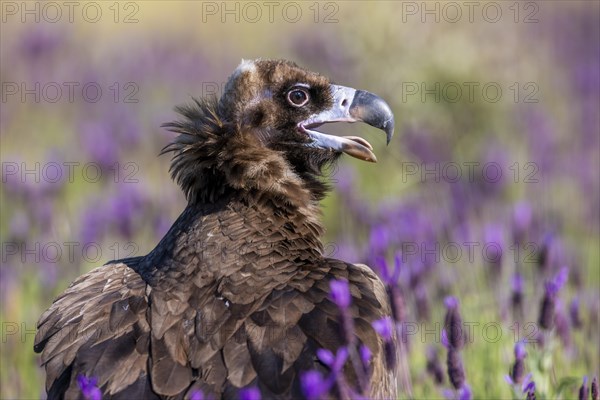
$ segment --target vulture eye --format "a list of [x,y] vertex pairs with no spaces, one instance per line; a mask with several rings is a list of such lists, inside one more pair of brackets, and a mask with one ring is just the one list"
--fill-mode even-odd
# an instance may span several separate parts
[[287,97],[288,102],[292,105],[296,107],[300,107],[305,105],[309,100],[309,94],[307,90],[303,88],[294,88],[288,92]]

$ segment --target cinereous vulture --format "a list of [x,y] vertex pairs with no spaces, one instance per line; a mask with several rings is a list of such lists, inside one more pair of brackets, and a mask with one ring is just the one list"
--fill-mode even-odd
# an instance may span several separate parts
[[[390,307],[383,283],[369,267],[326,257],[321,239],[324,229],[320,221],[319,202],[327,192],[322,170],[344,153],[366,161],[376,161],[371,145],[361,137],[329,135],[315,130],[324,123],[361,121],[385,131],[389,143],[395,125],[389,105],[372,93],[332,84],[328,79],[286,60],[243,61],[230,77],[221,96],[197,100],[191,105],[177,108],[182,120],[164,125],[179,135],[162,152],[172,152],[171,175],[186,195],[188,205],[153,251],[144,256],[112,261],[77,278],[40,318],[34,348],[47,372],[46,387],[49,398],[83,398],[77,379],[93,377],[104,398],[142,399],[163,398],[189,398],[196,391],[219,398],[237,398],[244,387],[259,390],[263,399],[304,398],[301,378],[308,369],[327,373],[329,368],[317,355],[320,348],[334,352],[345,343],[339,309],[331,298],[331,280],[348,282],[352,302],[348,310],[353,322],[351,354],[365,344],[372,354],[368,374],[369,398],[395,398],[396,374],[385,367],[384,343],[370,324],[390,314]],[[356,364],[347,362],[341,373],[350,387],[357,386]],[[345,397],[332,386],[328,396]]]

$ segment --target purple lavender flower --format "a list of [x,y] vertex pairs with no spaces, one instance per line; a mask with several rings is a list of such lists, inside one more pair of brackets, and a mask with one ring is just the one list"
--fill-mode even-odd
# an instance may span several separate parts
[[598,400],[599,396],[599,390],[598,386],[597,377],[594,377],[592,381],[591,388],[591,396],[592,400]]
[[362,344],[359,349],[359,356],[360,354],[361,361],[366,371],[370,366],[372,357],[372,353],[368,346],[364,344]]
[[437,349],[433,346],[429,346],[427,350],[427,360],[426,369],[429,374],[433,377],[435,383],[439,385],[444,384],[444,373],[442,367],[440,363]]
[[394,323],[390,317],[384,317],[384,318],[374,321],[372,325],[376,332],[383,338],[384,342],[384,346],[385,358],[386,366],[390,369],[394,369],[396,365],[396,347],[393,342],[394,328]]
[[557,291],[561,289],[566,283],[568,279],[569,272],[569,268],[565,266],[563,266],[555,276],[553,280],[557,288]]
[[519,319],[523,317],[523,288],[524,284],[522,275],[518,272],[513,275],[512,281],[511,306],[512,304],[513,314],[515,319]]
[[378,255],[375,259],[375,265],[384,283],[391,285],[397,285],[400,275],[402,262],[400,252],[395,257],[394,269],[390,276],[388,265],[384,257]]
[[514,351],[515,361],[512,367],[510,375],[507,375],[505,378],[508,383],[512,385],[521,384],[524,380],[524,373],[525,371],[524,360],[527,355],[525,348],[525,344],[521,341],[520,341],[515,344]]
[[457,298],[453,296],[449,296],[444,299],[444,304],[447,309],[455,309],[457,308],[459,303]]
[[320,372],[313,370],[311,370],[304,373],[301,377],[301,387],[304,394],[308,400],[318,400],[326,395],[330,388],[331,384],[328,380],[324,379]]
[[330,350],[325,349],[321,349],[317,350],[317,356],[322,363],[326,365],[335,373],[341,371],[345,362],[348,357],[348,349],[345,347],[341,347],[334,356]]
[[335,361],[335,357],[331,351],[326,349],[318,349],[317,352],[317,356],[322,363],[326,365],[332,367]]
[[450,381],[455,389],[460,389],[463,385],[465,381],[465,374],[460,352],[451,346],[448,350],[447,359],[447,371]]
[[[314,392],[321,392],[325,387],[328,391],[330,387],[334,382],[338,381],[338,387],[341,391],[345,388],[343,375],[340,375],[345,363],[349,355],[348,347],[340,347],[337,351],[335,355],[328,349],[321,349],[317,350],[317,358],[330,369],[331,373],[326,382],[321,380],[323,379],[314,375],[307,377],[308,381],[321,379],[320,389]],[[310,392],[310,388],[303,386],[303,390],[306,392]],[[303,385],[308,385],[308,382],[303,382]]]
[[444,345],[448,350],[447,357],[447,371],[450,381],[455,389],[460,389],[463,385],[465,381],[465,376],[464,369],[460,353],[460,349],[464,345],[464,340],[462,332],[462,320],[458,308],[458,298],[451,296],[445,298],[444,304],[447,310],[445,318],[444,327],[442,331],[442,341]]
[[457,350],[461,349],[464,343],[464,339],[462,329],[462,319],[458,309],[458,299],[452,296],[449,296],[444,300],[444,304],[447,310],[445,318],[444,329],[446,332],[449,348],[453,348]]
[[527,393],[527,397],[528,399],[531,392],[535,400],[535,383],[532,379],[532,374],[530,373],[526,375],[521,387],[523,393]]
[[556,302],[557,293],[567,281],[568,277],[568,268],[563,267],[556,276],[545,284],[545,291],[540,308],[540,312],[538,320],[539,324],[543,329],[547,330],[551,329],[554,325]]
[[515,345],[514,352],[515,359],[519,360],[523,360],[527,355],[527,351],[526,351],[524,342],[520,341]]
[[257,387],[251,387],[250,388],[242,389],[239,394],[240,396],[240,400],[261,400],[261,394]]
[[580,329],[583,325],[583,323],[581,319],[580,310],[579,298],[578,297],[574,297],[569,306],[569,311],[570,319],[572,326],[576,329]]
[[556,304],[554,321],[556,329],[556,332],[562,343],[565,348],[570,348],[571,344],[571,327],[567,316],[564,310],[564,306],[560,300],[557,300]]
[[78,375],[77,380],[78,386],[82,394],[86,400],[101,400],[102,394],[100,390],[97,386],[97,378],[93,377],[89,378],[83,375]]
[[199,390],[194,390],[190,395],[190,396],[189,400],[205,400],[205,397],[203,391],[198,389]]
[[340,314],[339,315],[339,331],[340,335],[348,345],[355,342],[354,327],[354,321],[348,310],[351,303],[351,297],[349,283],[345,280],[332,280],[330,283],[330,296],[333,302],[338,306]]
[[[382,279],[386,285],[386,290],[391,306],[392,316],[395,323],[399,326],[405,321],[406,311],[406,307],[404,297],[400,286],[398,282],[400,275],[402,262],[401,253],[396,253],[395,260],[394,269],[391,275],[389,273],[387,264],[384,258],[380,257],[376,258],[376,265],[378,265]],[[402,335],[401,340],[406,344],[406,338]]]
[[351,303],[351,298],[349,286],[348,281],[344,280],[332,280],[330,283],[330,289],[331,291],[330,295],[332,300],[339,308],[343,310],[348,309]]
[[471,400],[473,396],[472,391],[469,385],[465,383],[459,390],[458,396],[458,400]]
[[346,347],[342,347],[337,350],[334,363],[332,369],[335,373],[337,373],[341,371],[348,357],[349,353],[347,348]]
[[589,392],[588,383],[588,379],[586,375],[583,379],[583,382],[579,390],[578,400],[587,400],[588,398]]
[[448,337],[447,332],[445,328],[443,328],[441,332],[441,343],[446,349],[450,348],[450,346]]
[[393,323],[390,317],[385,317],[380,319],[373,322],[372,325],[376,332],[386,341],[391,341],[393,333],[394,328],[393,327]]
[[548,271],[551,261],[551,252],[554,240],[554,234],[548,233],[543,236],[539,252],[537,255],[537,265],[540,271]]
[[540,308],[540,312],[538,320],[539,325],[544,329],[547,330],[551,329],[554,325],[554,318],[556,302],[556,298],[557,288],[553,283],[549,282],[550,283],[546,283],[545,288],[544,296]]

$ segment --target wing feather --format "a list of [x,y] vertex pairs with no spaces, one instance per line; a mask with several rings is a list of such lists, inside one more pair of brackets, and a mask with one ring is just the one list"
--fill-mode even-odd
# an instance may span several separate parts
[[[125,264],[118,263],[103,266],[95,269],[75,280],[64,293],[60,295],[40,319],[35,340],[35,350],[42,353],[41,360],[47,371],[46,387],[49,393],[77,393],[77,375],[95,376],[100,384],[110,395],[124,390],[145,375],[148,358],[148,346],[144,346],[144,334],[150,330],[145,315],[147,307],[146,285],[139,275]],[[114,373],[122,368],[126,368],[129,373],[125,374]]]

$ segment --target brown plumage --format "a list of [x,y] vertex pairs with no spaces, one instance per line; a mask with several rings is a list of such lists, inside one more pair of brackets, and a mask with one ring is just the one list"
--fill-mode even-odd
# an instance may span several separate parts
[[[105,398],[187,398],[197,389],[220,398],[237,398],[241,388],[258,387],[263,398],[303,398],[299,380],[303,371],[314,369],[326,372],[328,368],[317,359],[316,351],[322,347],[335,352],[343,343],[338,310],[329,295],[331,279],[346,279],[350,285],[355,345],[367,344],[373,355],[369,378],[371,397],[395,397],[395,374],[384,367],[383,342],[370,323],[391,313],[384,286],[370,268],[324,257],[320,238],[323,232],[318,205],[326,191],[320,170],[343,152],[370,161],[375,159],[366,140],[354,137],[342,138],[319,133],[313,129],[325,122],[361,120],[386,131],[389,140],[393,130],[393,118],[388,106],[373,94],[330,84],[326,78],[285,61],[260,60],[243,62],[230,78],[221,99],[205,99],[177,109],[184,119],[165,126],[180,135],[163,151],[173,153],[171,173],[186,195],[189,204],[155,249],[146,256],[114,261],[77,278],[40,318],[35,343],[47,373],[46,388],[50,398],[80,398],[77,376],[95,377]],[[349,363],[343,371],[351,387],[357,387],[356,373]],[[334,387],[332,396],[341,396]]]

